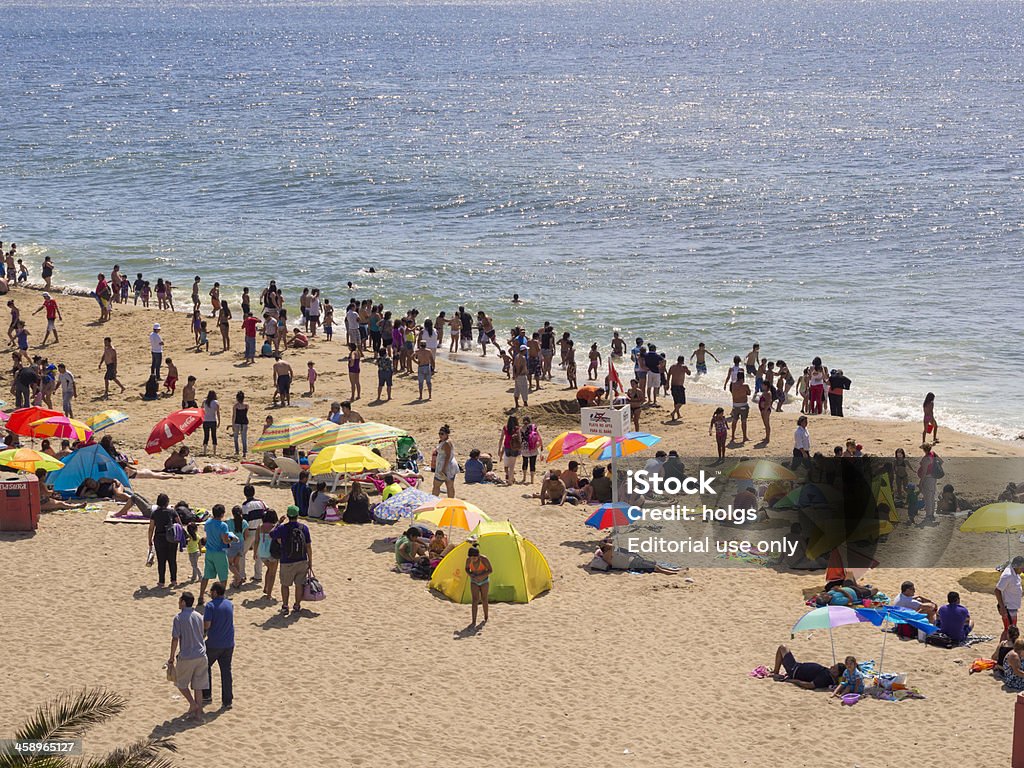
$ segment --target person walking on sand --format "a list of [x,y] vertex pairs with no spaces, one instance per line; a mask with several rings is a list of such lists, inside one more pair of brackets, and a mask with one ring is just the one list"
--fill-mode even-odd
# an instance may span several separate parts
[[180,595],[178,603],[179,612],[172,621],[172,637],[167,664],[169,669],[173,666],[176,686],[188,703],[187,718],[191,720],[201,719],[203,713],[202,692],[209,687],[209,668],[206,653],[206,645],[203,638],[204,628],[203,618],[194,610],[195,596],[188,590]]
[[[247,442],[249,423],[248,413],[249,405],[245,400],[245,396],[244,392],[240,391],[236,393],[236,399],[232,406],[232,430],[235,456],[240,455],[245,460],[247,453]],[[239,453],[239,444],[241,444],[241,453]]]
[[673,399],[674,408],[670,415],[670,421],[678,421],[681,416],[681,408],[686,402],[686,395],[685,382],[686,376],[692,373],[686,364],[684,356],[679,355],[677,359],[676,363],[669,368],[668,373],[671,394]]
[[513,357],[512,368],[512,375],[514,386],[514,407],[519,408],[521,399],[524,407],[528,406],[529,382],[527,355],[528,347],[522,344]]
[[191,291],[191,295],[193,306],[193,312],[197,312],[201,311],[201,301],[199,291],[200,288],[201,276],[195,275]]
[[772,389],[768,387],[763,388],[761,396],[758,401],[758,406],[765,430],[765,435],[763,445],[766,446],[770,444],[771,430],[770,418],[771,418],[773,400],[772,395]]
[[794,445],[792,453],[793,458],[791,465],[791,469],[795,471],[798,467],[803,466],[808,472],[811,468],[810,437],[807,428],[808,420],[806,415],[801,415],[797,421],[797,426],[794,432]]
[[1018,615],[1024,593],[1021,582],[1021,574],[1024,570],[1024,556],[1015,556],[1002,572],[996,586],[994,592],[997,602],[997,607],[1004,627],[999,642],[1006,641],[1010,626],[1016,627]]
[[293,374],[291,366],[281,358],[281,352],[275,352],[275,362],[272,369],[272,376],[276,391],[273,398],[273,404],[277,406],[279,397],[281,406],[290,406],[290,388]]
[[413,361],[416,365],[418,386],[418,399],[423,401],[423,389],[425,383],[427,390],[427,400],[432,399],[432,374],[434,366],[434,356],[430,349],[428,349],[426,341],[420,341],[418,350],[413,354]]
[[441,486],[445,486],[447,497],[455,497],[455,478],[459,471],[458,463],[456,459],[454,446],[450,439],[450,427],[446,424],[439,429],[439,442],[435,451],[433,487],[432,492],[435,496],[440,495]]
[[918,467],[919,486],[924,505],[922,523],[928,523],[934,521],[936,498],[936,490],[937,480],[944,476],[943,463],[941,458],[933,452],[932,446],[924,442],[921,446],[923,454]]
[[218,324],[222,339],[222,350],[226,352],[230,350],[230,322],[232,318],[232,314],[226,301],[219,303],[218,314]]
[[33,312],[33,316],[41,311],[45,311],[47,322],[46,330],[41,344],[45,345],[48,341],[50,334],[53,333],[54,343],[59,343],[59,339],[56,327],[56,322],[58,319],[63,323],[63,319],[58,304],[51,296],[49,292],[43,292],[43,304]]
[[208,583],[213,580],[223,584],[227,582],[229,571],[229,565],[227,552],[231,542],[231,536],[228,526],[223,519],[226,513],[225,505],[217,503],[212,506],[211,513],[212,517],[204,523],[204,533],[206,541],[206,547],[203,577],[200,584],[200,591],[197,605],[202,607]]
[[483,616],[483,623],[487,623],[489,616],[489,577],[493,570],[489,559],[481,554],[477,546],[469,547],[465,567],[465,571],[470,581],[472,605],[472,614],[471,627],[477,627],[478,606],[482,606]]
[[203,609],[203,624],[206,637],[206,653],[208,669],[207,685],[202,691],[202,705],[212,705],[212,668],[215,663],[219,666],[221,687],[222,710],[231,709],[233,700],[232,658],[235,644],[233,603],[225,595],[224,585],[218,582],[211,585],[211,599]]
[[934,414],[934,403],[935,397],[934,393],[928,392],[923,403],[923,423],[922,442],[926,442],[930,432],[933,444],[937,444],[939,441],[937,435],[938,426]]
[[294,505],[288,505],[286,512],[287,522],[282,521],[271,533],[271,539],[280,542],[280,581],[282,600],[281,614],[289,614],[289,602],[291,587],[295,587],[295,601],[290,610],[297,615],[301,609],[302,597],[308,574],[312,567],[312,547],[309,529],[306,525],[298,522],[299,508]]
[[105,366],[104,379],[104,399],[109,399],[109,387],[111,380],[120,387],[120,392],[124,394],[125,388],[117,377],[117,351],[112,345],[112,341],[110,337],[105,337],[103,341],[104,347],[97,369],[98,371]]

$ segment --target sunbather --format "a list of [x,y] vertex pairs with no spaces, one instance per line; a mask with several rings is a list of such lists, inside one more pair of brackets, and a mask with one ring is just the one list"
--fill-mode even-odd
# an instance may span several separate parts
[[600,544],[600,556],[610,569],[651,573],[658,573],[668,575],[675,575],[679,574],[679,569],[663,566],[653,561],[643,558],[637,554],[616,549],[610,541],[606,540]]
[[894,602],[895,607],[908,609],[926,615],[930,623],[936,624],[937,614],[937,606],[935,602],[916,594],[913,582],[906,581],[901,584],[901,593]]
[[[830,667],[811,662],[798,662],[787,646],[781,645],[777,647],[772,675],[779,682],[791,682],[799,687],[809,690],[820,689],[830,689],[834,687],[843,673],[844,667],[838,664]],[[785,669],[785,675],[780,675],[780,669]]]

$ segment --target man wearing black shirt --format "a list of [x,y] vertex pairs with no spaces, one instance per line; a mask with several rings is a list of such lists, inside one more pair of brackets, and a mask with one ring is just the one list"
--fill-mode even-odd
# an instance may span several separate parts
[[828,392],[829,412],[834,416],[843,417],[843,398],[844,390],[848,390],[851,385],[851,380],[843,375],[843,370],[832,370],[828,380],[829,387]]
[[40,377],[37,371],[37,365],[33,364],[24,367],[17,372],[15,383],[16,408],[30,407],[31,402],[31,393],[40,384]]
[[[831,689],[837,684],[843,665],[828,667],[812,662],[798,663],[786,645],[780,645],[776,651],[775,664],[772,674],[778,681],[789,681],[800,687],[809,690],[826,688]],[[786,673],[783,677],[779,675],[780,668],[784,668]]]
[[656,407],[657,405],[657,396],[658,392],[661,387],[661,376],[664,369],[664,360],[657,351],[655,344],[650,344],[646,353],[644,361],[648,372],[646,379],[646,395],[648,403]]

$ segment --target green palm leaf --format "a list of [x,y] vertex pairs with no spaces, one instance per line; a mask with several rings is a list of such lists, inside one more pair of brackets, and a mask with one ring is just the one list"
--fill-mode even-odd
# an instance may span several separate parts
[[78,738],[90,727],[106,721],[125,710],[127,701],[122,695],[100,688],[95,688],[61,693],[54,699],[38,708],[15,735],[15,740],[36,741],[48,741]]
[[70,764],[70,768],[174,768],[174,763],[161,755],[165,752],[176,752],[177,748],[169,738],[162,738],[153,740],[141,740],[124,747],[118,748],[102,758]]

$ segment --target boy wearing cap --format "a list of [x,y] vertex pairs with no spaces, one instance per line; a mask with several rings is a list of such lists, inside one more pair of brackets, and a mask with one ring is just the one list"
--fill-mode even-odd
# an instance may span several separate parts
[[53,334],[55,344],[60,342],[55,325],[57,319],[63,320],[57,302],[52,298],[50,293],[44,291],[43,296],[43,303],[33,314],[33,315],[45,310],[47,321],[47,328],[43,339],[42,344],[46,344],[51,333]]
[[149,337],[151,347],[152,357],[151,374],[159,380],[161,373],[163,346],[163,341],[160,332],[161,327],[159,323],[153,324],[153,330]]

